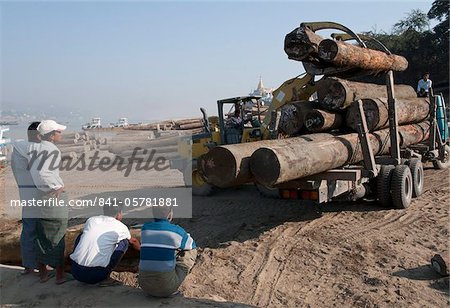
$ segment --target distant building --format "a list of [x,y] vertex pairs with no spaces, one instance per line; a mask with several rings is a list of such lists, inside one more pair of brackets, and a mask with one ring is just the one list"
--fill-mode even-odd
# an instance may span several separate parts
[[269,105],[272,101],[273,97],[273,93],[274,89],[272,88],[265,88],[262,79],[262,77],[261,76],[257,86],[257,88],[252,92],[248,94],[251,95],[255,95],[262,96],[261,100],[264,104],[265,105]]

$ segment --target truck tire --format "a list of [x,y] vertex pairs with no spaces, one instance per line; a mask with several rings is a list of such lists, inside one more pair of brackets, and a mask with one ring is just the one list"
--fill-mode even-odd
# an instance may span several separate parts
[[409,207],[412,199],[413,181],[411,172],[410,168],[406,165],[397,165],[393,171],[391,181],[392,199],[394,207],[400,209],[405,209]]
[[213,190],[214,187],[203,180],[197,169],[192,168],[186,168],[184,172],[183,171],[183,176],[184,182],[186,186],[192,186],[192,194],[195,196],[208,196],[212,194]]
[[261,196],[268,198],[276,199],[280,198],[280,193],[278,188],[273,188],[265,186],[259,183],[256,183],[255,181],[255,185]]
[[392,207],[393,202],[391,192],[391,178],[395,167],[392,165],[382,165],[379,173],[376,179],[376,193],[378,201],[383,207]]
[[408,161],[407,165],[408,165],[411,171],[412,177],[412,186],[413,188],[412,193],[412,197],[414,198],[418,197],[423,193],[424,181],[424,174],[423,165],[420,159],[418,158],[413,158]]
[[435,160],[433,161],[433,165],[435,169],[446,169],[450,167],[450,146],[446,145],[444,147],[444,158],[441,160]]

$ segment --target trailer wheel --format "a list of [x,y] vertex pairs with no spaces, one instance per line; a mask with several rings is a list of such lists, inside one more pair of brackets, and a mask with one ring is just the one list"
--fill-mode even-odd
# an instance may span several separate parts
[[450,167],[450,146],[446,145],[444,147],[444,158],[441,160],[435,160],[433,161],[433,165],[435,169],[446,169]]
[[411,171],[412,177],[412,187],[413,185],[412,196],[414,198],[418,197],[422,194],[424,185],[424,176],[423,165],[420,159],[416,158],[413,158],[407,162],[408,165]]
[[392,176],[391,182],[392,198],[394,207],[400,209],[405,209],[409,207],[412,198],[413,182],[412,176],[410,168],[406,165],[397,165],[393,171]]
[[376,179],[376,184],[377,198],[380,204],[385,207],[391,207],[393,202],[391,194],[391,178],[395,167],[392,165],[382,165],[379,173]]
[[260,194],[264,197],[269,198],[276,199],[280,198],[280,193],[278,188],[273,188],[265,186],[259,183],[256,183],[255,181],[255,185]]
[[206,196],[210,195],[213,191],[213,186],[204,181],[204,180],[199,173],[197,169],[195,169],[191,168],[187,167],[183,173],[183,177],[185,185],[188,186],[192,186],[192,194],[196,196]]

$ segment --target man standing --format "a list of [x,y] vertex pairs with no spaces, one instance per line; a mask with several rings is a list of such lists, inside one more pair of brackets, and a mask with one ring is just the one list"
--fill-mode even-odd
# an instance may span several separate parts
[[139,275],[138,279],[141,289],[146,293],[152,296],[161,297],[168,297],[177,293],[179,287],[184,280],[194,264],[197,256],[196,244],[192,238],[184,229],[177,225],[171,224],[173,216],[172,208],[165,206],[156,206],[152,208],[155,221],[146,223],[142,227],[141,240],[141,244],[136,240],[132,240],[131,244],[140,251]]
[[[64,184],[59,174],[59,170],[61,159],[61,153],[55,144],[62,140],[62,132],[67,127],[59,124],[52,120],[44,120],[38,125],[37,129],[42,138],[40,144],[31,144],[29,154],[29,165],[31,174],[36,187],[40,190],[41,200],[60,199],[67,201],[67,198],[64,192]],[[43,206],[41,209],[41,215],[37,222],[36,233],[37,264],[39,270],[40,282],[46,282],[49,278],[46,264],[56,269],[56,283],[59,284],[66,282],[64,275],[64,264],[65,234],[68,222],[68,206]]]
[[96,216],[89,218],[84,225],[83,233],[79,235],[75,242],[74,252],[70,255],[71,263],[71,272],[74,278],[79,281],[90,284],[101,283],[100,286],[112,285],[116,282],[109,277],[114,268],[118,265],[121,259],[127,250],[131,236],[127,226],[122,223],[122,206],[103,206],[104,215]]
[[423,78],[418,81],[417,90],[417,97],[428,97],[429,91],[429,90],[432,86],[432,82],[429,78],[429,74],[427,71],[425,74],[424,72]]
[[[29,125],[27,132],[28,136],[28,142],[24,141],[15,142],[13,145],[13,151],[11,157],[11,167],[17,184],[19,189],[19,195],[21,200],[31,200],[40,198],[39,192],[34,183],[29,169],[28,168],[28,151],[29,143],[40,143],[40,137],[37,131],[37,128],[40,122],[34,122]],[[23,274],[28,274],[33,272],[37,269],[36,258],[36,251],[35,247],[36,233],[37,214],[34,207],[23,206],[22,209],[22,230],[20,240],[22,264],[25,269]]]

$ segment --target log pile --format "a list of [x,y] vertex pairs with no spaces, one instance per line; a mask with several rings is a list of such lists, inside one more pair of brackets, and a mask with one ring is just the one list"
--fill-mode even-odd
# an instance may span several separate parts
[[204,126],[202,118],[189,118],[191,119],[173,120],[167,120],[154,123],[146,124],[133,125],[128,127],[127,130],[150,130],[157,131],[180,130],[194,130],[201,131]]
[[[273,187],[347,165],[360,163],[363,158],[358,132],[361,121],[358,105],[358,100],[362,103],[369,131],[368,139],[375,155],[389,154],[388,94],[386,85],[380,85],[352,81],[335,76],[348,76],[376,74],[390,70],[402,71],[406,69],[408,64],[405,58],[375,50],[362,48],[341,41],[325,40],[302,25],[286,36],[285,50],[290,59],[303,62],[306,71],[315,75],[319,71],[326,75],[316,83],[318,101],[308,101],[292,102],[282,108],[278,131],[285,138],[242,144],[220,146],[213,149],[199,159],[198,167],[208,183],[220,187],[226,187],[254,181],[269,187]],[[413,88],[406,85],[395,85],[394,90],[399,128],[399,141],[402,148],[419,143],[427,139],[429,135],[429,125],[427,119],[430,113],[430,105],[427,99],[417,97]]]
[[158,156],[163,157],[167,160],[178,156],[178,144],[183,136],[188,136],[192,134],[192,130],[174,130],[165,132],[156,136],[153,131],[128,131],[126,130],[119,133],[108,142],[108,151],[115,155],[129,160],[132,156],[138,159],[140,158],[147,159],[152,152]]
[[96,150],[105,149],[107,142],[107,138],[92,135],[85,131],[81,132],[69,133],[63,133],[63,138],[57,145],[61,153],[62,159],[72,159],[76,160],[81,154],[87,154],[87,155]]
[[352,77],[358,75],[375,75],[388,70],[403,71],[407,69],[408,63],[404,57],[396,55],[389,55],[382,51],[367,49],[341,41],[326,39],[310,30],[306,24],[302,23],[299,27],[286,35],[285,40],[284,49],[289,59],[301,61],[306,71],[312,75],[322,75],[344,77]]

